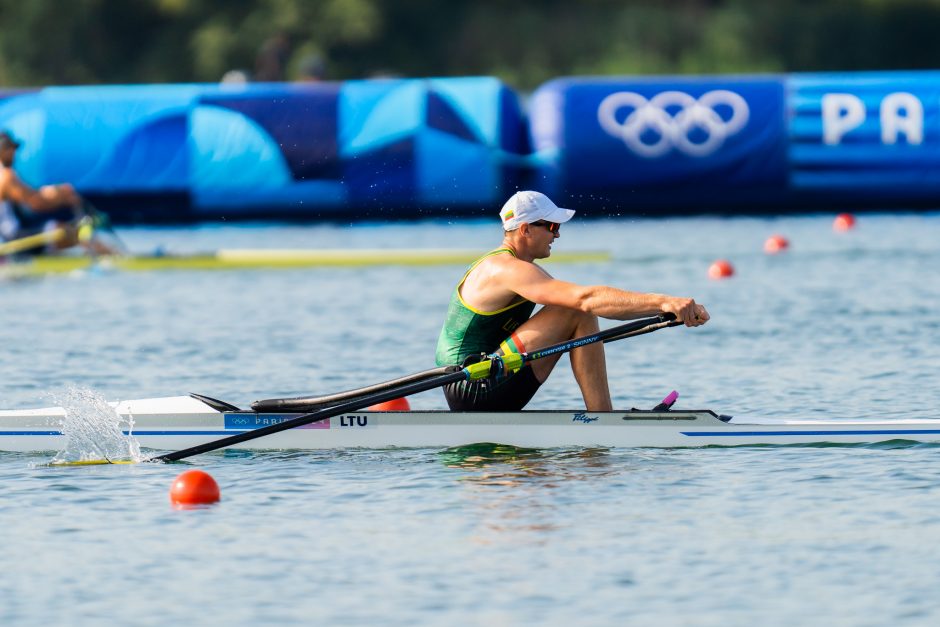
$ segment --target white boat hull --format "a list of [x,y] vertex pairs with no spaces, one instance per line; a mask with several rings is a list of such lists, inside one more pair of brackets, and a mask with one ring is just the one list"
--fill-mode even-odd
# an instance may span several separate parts
[[[582,447],[680,447],[875,443],[896,440],[940,443],[940,420],[725,422],[709,411],[634,411],[586,412],[575,410],[539,410],[507,413],[427,411],[395,412],[351,412],[320,422],[244,442],[232,447],[237,449],[446,448],[481,443],[494,443],[527,448]],[[113,406],[125,432],[132,434],[142,447],[162,451],[181,450],[292,418],[298,414],[257,414],[249,412],[221,412],[191,397],[170,397],[121,402]],[[61,431],[66,412],[61,407],[40,409],[0,411],[0,451],[36,452],[65,450],[68,441]]]

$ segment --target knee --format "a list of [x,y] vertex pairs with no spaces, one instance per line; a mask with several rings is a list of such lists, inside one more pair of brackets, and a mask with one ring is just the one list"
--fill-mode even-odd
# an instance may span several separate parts
[[571,323],[577,333],[582,335],[599,331],[599,324],[598,317],[594,314],[574,309],[564,308],[564,314]]
[[579,328],[584,330],[587,334],[599,331],[599,324],[598,317],[594,314],[585,312],[577,311],[577,320]]
[[566,329],[573,335],[581,335],[599,331],[598,317],[593,314],[570,308],[553,305],[547,305],[536,316],[540,321],[541,328]]

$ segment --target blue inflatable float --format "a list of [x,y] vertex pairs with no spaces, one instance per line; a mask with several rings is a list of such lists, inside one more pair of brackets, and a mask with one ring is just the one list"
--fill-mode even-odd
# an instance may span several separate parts
[[16,166],[25,180],[34,184],[69,181],[119,220],[158,221],[252,217],[338,218],[372,216],[383,219],[452,213],[459,215],[497,206],[512,192],[525,161],[527,135],[517,95],[496,79],[484,78],[354,81],[344,83],[63,87],[0,93],[0,124],[24,140]]

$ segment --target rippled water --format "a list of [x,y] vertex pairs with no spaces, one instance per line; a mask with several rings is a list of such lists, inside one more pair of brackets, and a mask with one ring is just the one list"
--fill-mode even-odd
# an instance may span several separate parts
[[[558,450],[519,454],[496,449],[224,453],[201,455],[186,464],[48,468],[52,455],[0,454],[0,520],[6,540],[0,559],[0,619],[4,624],[185,623],[459,624],[928,625],[940,619],[934,592],[940,577],[940,447],[900,445],[869,447],[779,447],[689,450]],[[566,225],[555,249],[608,249],[616,256],[612,263],[550,266],[558,278],[694,296],[708,306],[714,321],[702,329],[672,329],[607,345],[615,405],[648,407],[678,388],[681,408],[705,407],[740,416],[793,418],[940,417],[940,280],[940,217],[934,215],[864,216],[853,233],[833,233],[830,216],[788,218],[588,221]],[[244,405],[257,398],[337,391],[429,368],[448,296],[462,269],[452,267],[83,275],[0,283],[0,408],[52,405],[75,389],[114,399],[199,392]],[[490,247],[499,242],[498,224],[441,222],[395,225],[285,227],[257,225],[121,230],[131,249],[191,251],[222,247]],[[174,475],[191,466],[209,471],[221,485],[223,501],[205,510],[174,511],[166,496]],[[578,390],[565,361],[531,406],[579,406]],[[716,258],[728,258],[738,271],[730,281],[710,281],[705,270]],[[772,233],[786,234],[793,247],[784,255],[765,256],[761,244]],[[435,390],[411,398],[415,408],[442,408],[442,395]]]

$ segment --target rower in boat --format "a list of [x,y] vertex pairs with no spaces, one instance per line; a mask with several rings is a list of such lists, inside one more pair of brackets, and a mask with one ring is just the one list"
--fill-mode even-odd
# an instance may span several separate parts
[[[598,318],[629,320],[656,314],[674,314],[677,320],[689,327],[701,326],[709,320],[707,309],[690,298],[627,291],[607,286],[584,286],[555,279],[534,261],[550,257],[552,244],[560,237],[560,227],[574,216],[574,210],[560,208],[545,195],[534,191],[519,191],[507,201],[500,212],[504,234],[502,245],[474,262],[453,291],[446,318],[437,343],[436,360],[438,365],[465,364],[491,354],[524,353],[551,344],[596,333],[599,329]],[[522,409],[547,379],[561,355],[557,355],[528,364],[516,372],[507,372],[495,378],[460,381],[447,385],[444,389],[449,408],[462,411],[512,411]],[[571,351],[571,366],[588,411],[610,411],[612,407],[603,344],[597,343]],[[537,304],[543,306],[535,315],[531,315]]]
[[7,242],[23,242],[27,245],[11,247],[17,254],[34,255],[70,248],[81,244],[91,253],[97,255],[114,254],[114,250],[91,233],[83,201],[72,185],[67,183],[42,186],[35,190],[22,181],[13,169],[16,153],[22,143],[7,131],[0,131],[0,238]]
[[[495,355],[463,367],[449,366],[362,388],[316,398],[269,399],[253,402],[251,411],[201,394],[113,403],[114,413],[105,420],[136,440],[125,442],[134,461],[142,446],[156,449],[186,446],[181,450],[150,457],[146,461],[176,461],[223,448],[286,449],[456,447],[481,443],[495,443],[524,448],[585,447],[657,447],[844,444],[871,444],[898,440],[940,443],[940,420],[739,420],[707,410],[673,410],[678,394],[674,391],[652,410],[591,411],[558,409],[545,411],[491,412],[406,411],[374,407],[379,403],[461,381],[493,377],[503,366],[516,372],[523,365],[597,343],[619,340],[682,324],[670,313],[625,323],[587,336],[568,340],[531,353]],[[63,407],[0,411],[0,450],[21,451],[59,450],[75,433],[84,447],[86,412],[78,412],[79,424],[69,424],[69,412]],[[76,463],[128,463],[125,459],[87,458],[84,453]]]

